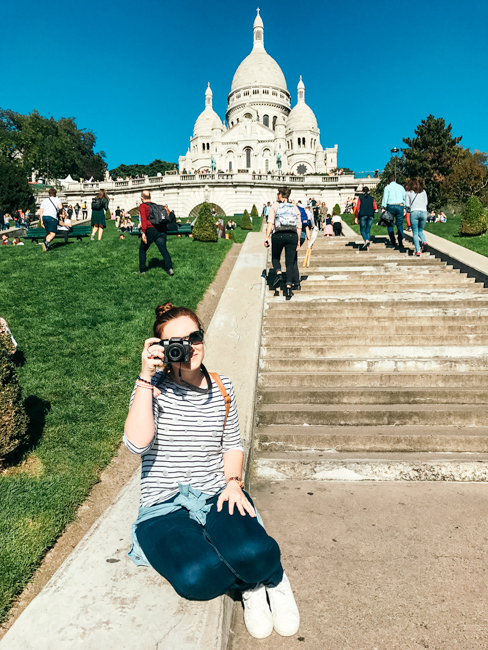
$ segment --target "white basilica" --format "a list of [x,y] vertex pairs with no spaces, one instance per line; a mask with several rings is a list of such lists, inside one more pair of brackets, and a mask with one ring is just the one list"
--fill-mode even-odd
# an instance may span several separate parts
[[275,60],[266,52],[264,45],[264,24],[258,12],[253,27],[253,49],[239,66],[233,78],[226,115],[227,126],[214,110],[212,104],[213,95],[209,85],[205,93],[205,108],[196,121],[187,154],[179,158],[179,172],[186,173],[207,170],[233,172],[248,170],[257,173],[278,172],[300,174],[327,173],[337,168],[337,158],[338,146],[324,149],[320,142],[320,133],[314,113],[305,101],[305,86],[301,78],[297,87],[297,104],[291,109],[291,98],[282,70]]

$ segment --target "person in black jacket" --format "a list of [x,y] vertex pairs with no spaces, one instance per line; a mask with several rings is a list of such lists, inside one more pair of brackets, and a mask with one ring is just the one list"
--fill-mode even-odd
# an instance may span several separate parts
[[376,200],[369,194],[369,189],[366,185],[363,189],[363,192],[358,199],[355,210],[355,223],[360,225],[360,232],[364,242],[362,249],[363,250],[369,251],[371,237],[370,233],[375,213],[377,210]]

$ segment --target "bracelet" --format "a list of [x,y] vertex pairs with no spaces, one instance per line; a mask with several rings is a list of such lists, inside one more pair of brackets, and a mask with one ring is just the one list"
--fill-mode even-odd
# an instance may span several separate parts
[[152,390],[154,398],[158,396],[162,393],[161,392],[157,387],[142,379],[138,378],[135,383],[137,387],[148,389]]
[[228,485],[230,481],[236,481],[239,486],[242,490],[244,487],[244,483],[241,477],[235,476],[234,477],[230,477],[226,479],[226,481],[227,485]]
[[149,385],[152,386],[153,386],[153,384],[144,379],[139,375],[137,378],[137,380],[144,382]]

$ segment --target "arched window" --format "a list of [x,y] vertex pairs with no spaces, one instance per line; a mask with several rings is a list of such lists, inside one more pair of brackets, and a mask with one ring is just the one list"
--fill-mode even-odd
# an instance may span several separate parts
[[248,119],[252,119],[252,115],[250,113],[246,113],[244,116],[244,118]]
[[211,150],[210,149],[210,145],[211,144],[207,143],[207,151]]
[[267,127],[269,127],[269,117],[268,115],[264,115],[263,118],[263,124]]
[[265,173],[267,174],[269,170],[269,161],[267,158],[265,161]]
[[251,165],[251,150],[252,149],[248,148],[245,150],[246,158],[246,168],[249,169],[250,169]]
[[274,131],[276,128],[277,117],[275,116],[273,116],[272,127]]
[[231,171],[232,171],[233,167],[232,165],[232,161],[229,161],[228,166],[228,170]]
[[202,143],[202,151],[205,152],[205,143]]

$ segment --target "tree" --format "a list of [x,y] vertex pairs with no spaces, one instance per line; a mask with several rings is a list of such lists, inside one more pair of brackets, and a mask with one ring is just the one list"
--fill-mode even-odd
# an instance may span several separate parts
[[333,212],[332,213],[333,215],[337,215],[341,214],[341,210],[339,204],[336,203],[333,208]]
[[22,166],[20,162],[0,153],[0,207],[6,212],[10,213],[19,208],[24,211],[35,208],[35,200]]
[[469,149],[461,149],[458,160],[451,173],[446,178],[442,186],[442,196],[444,201],[448,201],[464,203],[472,196],[478,196],[483,205],[488,205],[488,170],[487,163],[488,155],[484,152],[476,150],[472,153]]
[[461,148],[457,146],[463,137],[453,137],[451,125],[446,126],[444,118],[435,118],[431,113],[415,130],[415,137],[402,139],[408,148],[403,148],[402,172],[405,178],[412,178],[417,177],[421,179],[427,192],[430,206],[439,207],[442,199],[442,187],[447,178],[452,172],[455,165],[459,159]]
[[19,446],[25,440],[27,433],[28,418],[25,409],[20,385],[17,377],[10,344],[10,338],[8,334],[0,334],[0,467],[5,457]]
[[244,213],[241,224],[241,229],[243,230],[247,230],[252,231],[253,227],[250,216],[247,210],[245,210]]
[[216,225],[210,206],[207,202],[204,202],[200,208],[197,219],[193,228],[192,234],[194,240],[205,242],[217,242],[218,238],[217,229]]
[[42,117],[36,110],[28,115],[22,115],[10,110],[0,110],[0,150],[20,161],[27,177],[34,173],[49,180],[65,178],[69,174],[76,179],[93,177],[97,180],[103,180],[106,168],[104,152],[94,153],[96,138],[92,132],[78,128],[74,118],[62,118],[58,120]]
[[253,204],[251,211],[250,216],[254,218],[255,217],[259,217],[257,208],[255,204]]
[[148,165],[140,164],[127,165],[123,164],[120,165],[109,172],[111,176],[115,179],[118,177],[134,177],[138,175],[142,178],[146,173],[149,177],[156,176],[159,171],[162,175],[167,171],[173,170],[176,166],[176,163],[168,162],[157,159]]
[[487,214],[482,205],[478,197],[472,195],[468,200],[463,214],[459,232],[460,235],[483,235],[488,229],[488,225]]

